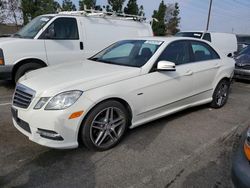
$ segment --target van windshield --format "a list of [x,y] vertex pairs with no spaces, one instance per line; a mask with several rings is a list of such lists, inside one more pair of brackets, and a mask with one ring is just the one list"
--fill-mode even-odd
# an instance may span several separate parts
[[19,31],[13,35],[13,37],[24,38],[30,38],[30,39],[35,37],[40,30],[42,29],[45,24],[51,20],[52,16],[39,16],[35,18]]
[[125,41],[120,41],[116,43],[105,49],[89,59],[95,61],[99,62],[112,64],[119,65],[135,67],[140,67],[147,63],[148,61],[154,54],[164,41],[152,40],[123,40]]

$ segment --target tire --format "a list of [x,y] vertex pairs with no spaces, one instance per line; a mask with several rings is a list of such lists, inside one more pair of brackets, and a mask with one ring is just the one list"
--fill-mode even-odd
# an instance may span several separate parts
[[128,113],[125,107],[117,101],[111,100],[99,104],[90,111],[86,118],[83,122],[81,126],[80,132],[80,136],[81,140],[86,147],[90,150],[94,150],[103,151],[107,150],[113,147],[118,144],[124,135],[127,129],[128,125]]
[[30,71],[38,69],[44,67],[43,65],[36,63],[34,63],[30,62],[32,63],[27,63],[23,65],[20,66],[17,70],[15,74],[14,79],[14,80],[16,84],[19,79],[21,77],[26,73]]
[[226,103],[228,99],[230,83],[231,82],[225,79],[224,79],[220,81],[216,87],[213,94],[213,99],[210,105],[213,108],[219,108],[223,107]]

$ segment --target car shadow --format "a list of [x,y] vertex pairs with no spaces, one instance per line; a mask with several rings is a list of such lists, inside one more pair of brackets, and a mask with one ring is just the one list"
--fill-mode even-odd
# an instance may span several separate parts
[[153,121],[137,127],[133,129],[129,129],[126,134],[125,137],[120,144],[121,145],[125,146],[126,148],[134,150],[139,152],[145,150],[158,136],[161,133],[165,126],[168,126],[169,123],[174,120],[187,115],[194,112],[208,108],[210,108],[209,107],[208,103],[204,105],[198,106],[187,109],[176,113]]
[[7,89],[14,89],[15,87],[15,83],[12,81],[0,81],[0,87],[3,87]]
[[67,150],[60,150],[50,149],[33,158],[33,159],[14,170],[5,175],[0,176],[0,187],[18,187],[20,188],[37,187],[95,187],[95,165],[91,161],[91,157],[94,152],[85,152],[81,149]]

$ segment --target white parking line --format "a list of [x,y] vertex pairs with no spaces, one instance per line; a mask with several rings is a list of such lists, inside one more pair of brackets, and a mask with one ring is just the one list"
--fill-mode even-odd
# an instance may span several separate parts
[[0,104],[0,106],[5,106],[13,104],[11,103],[4,103]]

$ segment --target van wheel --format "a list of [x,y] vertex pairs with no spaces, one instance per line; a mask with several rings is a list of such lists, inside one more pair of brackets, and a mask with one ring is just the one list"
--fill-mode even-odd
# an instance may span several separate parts
[[125,133],[127,129],[128,119],[128,113],[125,107],[121,103],[111,100],[113,101],[108,101],[101,103],[95,107],[87,116],[85,120],[81,126],[81,130],[80,134],[82,141],[87,148],[91,150],[97,150],[102,151],[107,150],[113,147],[119,143]]
[[226,103],[228,98],[229,92],[230,82],[227,80],[224,79],[220,81],[216,87],[214,92],[213,95],[213,100],[211,104],[209,105],[214,108],[219,108],[223,107]]
[[14,79],[14,80],[16,84],[20,77],[21,77],[26,73],[31,71],[34,70],[44,67],[44,66],[41,65],[37,63],[27,63],[25,64],[20,66],[17,70],[15,74]]

